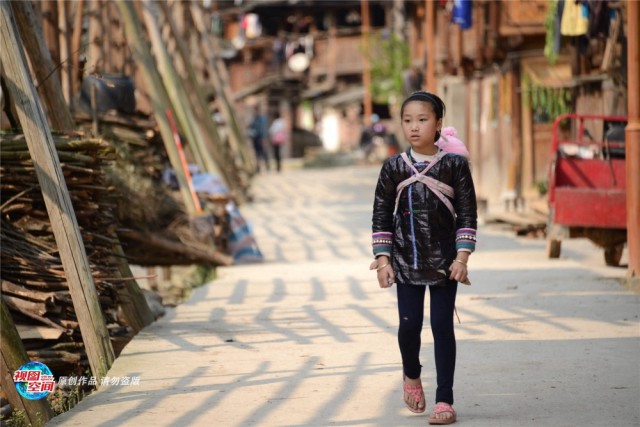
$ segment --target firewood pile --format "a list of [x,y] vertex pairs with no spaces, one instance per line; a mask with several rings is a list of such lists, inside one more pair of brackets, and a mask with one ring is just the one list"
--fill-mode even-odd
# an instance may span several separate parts
[[[116,161],[107,171],[108,180],[122,197],[122,203],[118,203],[117,216],[120,226],[117,233],[130,263],[146,266],[190,265],[194,264],[229,265],[232,259],[227,255],[228,222],[224,205],[230,199],[226,196],[206,197],[207,211],[191,219],[185,211],[179,192],[173,191],[160,180],[169,162],[160,136],[153,121],[116,115],[101,115],[100,133],[111,142],[116,152]],[[76,115],[76,121],[87,128],[90,124],[88,116]]]
[[[11,311],[18,329],[29,337],[24,342],[31,360],[41,361],[56,371],[82,373],[88,365],[82,346],[80,331],[40,187],[23,134],[3,134],[0,139],[0,167],[1,219],[0,232],[2,240],[0,263],[3,299]],[[129,340],[131,336],[129,328],[119,319],[118,310],[121,302],[120,289],[123,281],[112,248],[117,244],[115,210],[115,203],[111,187],[106,182],[103,164],[113,158],[113,151],[104,140],[55,136],[55,143],[83,239],[105,319],[113,341]]]
[[[228,230],[224,208],[225,198],[209,198],[215,200],[206,213],[195,218],[189,218],[177,197],[158,181],[166,161],[156,133],[146,128],[125,123],[105,124],[102,138],[88,138],[81,131],[73,137],[54,135],[55,144],[83,240],[102,309],[116,355],[132,337],[132,332],[123,315],[123,283],[130,277],[123,277],[119,265],[124,262],[146,265],[231,264],[231,257],[225,254]],[[84,373],[88,367],[78,324],[37,176],[23,134],[2,133],[0,138],[0,213],[2,297],[9,307],[30,359],[43,362],[55,372],[65,375]],[[114,254],[120,244],[127,260]]]

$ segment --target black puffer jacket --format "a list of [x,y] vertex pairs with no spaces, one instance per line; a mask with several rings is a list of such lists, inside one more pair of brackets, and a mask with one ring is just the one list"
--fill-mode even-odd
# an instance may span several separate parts
[[[477,229],[477,207],[474,186],[468,163],[464,157],[454,154],[445,154],[426,174],[454,188],[455,196],[451,201],[456,213],[455,219],[444,203],[422,182],[413,183],[402,191],[397,211],[394,217],[394,213],[397,185],[414,174],[399,154],[386,160],[382,167],[376,188],[372,224],[373,233],[392,232],[391,263],[398,283],[417,285],[444,285],[449,274],[448,269],[456,255],[456,231],[466,228]],[[419,172],[426,167],[427,163],[417,163],[411,159]]]

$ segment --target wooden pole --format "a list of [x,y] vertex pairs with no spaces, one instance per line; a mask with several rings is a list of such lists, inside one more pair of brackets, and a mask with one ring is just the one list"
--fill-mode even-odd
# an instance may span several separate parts
[[373,109],[371,93],[371,75],[369,55],[370,55],[369,43],[370,27],[370,19],[369,0],[361,0],[361,7],[362,25],[361,29],[362,37],[363,50],[365,53],[363,56],[363,75],[364,97],[363,101],[364,107],[364,122],[366,126],[371,125],[371,117],[373,113]]
[[200,35],[204,52],[211,67],[210,71],[211,81],[214,87],[216,94],[216,102],[221,113],[229,130],[229,140],[232,150],[240,153],[243,168],[246,173],[253,173],[255,170],[255,164],[254,159],[244,138],[236,117],[235,109],[231,103],[232,97],[230,90],[230,85],[227,70],[223,60],[219,54],[219,44],[217,36],[208,34],[201,9],[199,11],[194,1],[190,5],[190,12],[193,20]]
[[71,92],[71,46],[69,22],[71,15],[71,3],[65,0],[58,0],[58,27],[60,30],[59,36],[60,54],[60,80],[62,87],[62,94],[67,102],[70,106],[73,98],[73,94]]
[[214,121],[210,110],[205,100],[195,72],[191,63],[187,48],[184,42],[183,35],[179,32],[169,9],[164,2],[153,3],[160,6],[168,27],[167,36],[173,40],[178,55],[172,55],[183,63],[185,76],[181,81],[185,87],[185,93],[190,95],[188,99],[196,117],[196,124],[200,126],[208,144],[205,148],[218,152],[223,159],[221,166],[228,165],[229,169],[228,174],[234,182],[234,186],[244,189],[248,186],[248,177],[241,173],[241,160],[240,153],[231,145],[227,145],[220,136],[218,127]]
[[628,123],[626,127],[626,141],[627,209],[627,242],[629,263],[627,273],[628,277],[640,277],[640,271],[640,98],[638,94],[640,90],[640,32],[637,27],[640,20],[640,3],[636,0],[628,0],[627,21],[628,40],[627,53],[628,75]]
[[[52,62],[56,65],[60,63],[59,40],[58,15],[57,8],[57,0],[42,0],[39,4],[41,11],[41,26],[45,43],[48,48]],[[59,84],[60,75],[59,71],[55,71],[50,78],[57,79]]]
[[10,313],[4,301],[0,297],[0,331],[2,344],[1,348],[0,371],[2,388],[14,410],[19,410],[24,411],[28,420],[30,425],[36,427],[44,426],[48,420],[54,417],[54,414],[47,400],[48,399],[32,400],[23,398],[16,389],[13,379],[13,373],[29,360],[20,337],[13,321]]
[[[85,0],[80,0],[75,3],[75,9],[73,33],[71,40],[71,78],[72,94],[78,94],[79,92],[81,82],[80,69],[81,41],[83,30],[83,21],[85,4]],[[72,98],[70,104],[73,110],[74,103]]]
[[75,126],[72,116],[63,96],[59,80],[54,72],[54,64],[43,35],[42,28],[35,18],[34,10],[29,1],[10,1],[11,5],[26,52],[29,56],[30,63],[38,85],[38,89],[48,113],[52,128],[64,132],[71,132]]
[[150,48],[142,36],[143,31],[131,2],[123,0],[117,0],[117,5],[121,15],[129,45],[134,56],[137,60],[138,67],[148,89],[154,114],[172,167],[175,170],[184,204],[188,213],[195,214],[197,209],[191,196],[185,168],[182,165],[177,148],[174,143],[172,130],[166,113],[171,109],[170,102],[163,86],[161,77],[150,54]]
[[67,105],[71,105],[71,101],[73,97],[71,81],[71,69],[72,65],[71,60],[70,31],[70,13],[71,3],[65,0],[58,0],[58,23],[59,31],[60,63],[60,72],[62,91],[64,97],[66,101]]
[[5,67],[9,89],[16,101],[19,117],[39,182],[66,277],[93,375],[100,379],[106,375],[115,357],[99,303],[98,296],[70,197],[50,130],[27,68],[26,61],[20,48],[22,44],[15,23],[9,2],[0,0],[0,57]]
[[[158,69],[182,131],[186,134],[189,144],[202,160],[201,166],[207,172],[219,176],[227,185],[231,191],[236,183],[233,176],[228,173],[228,169],[224,168],[225,160],[220,152],[209,153],[206,148],[205,136],[194,117],[193,110],[185,94],[186,91],[163,42],[158,23],[158,15],[156,5],[151,1],[145,0],[143,4],[143,15],[147,30],[158,65]],[[217,160],[213,160],[212,155]]]
[[102,41],[102,50],[104,69],[102,70],[106,73],[114,73],[113,62],[113,52],[114,50],[112,34],[114,30],[114,26],[112,25],[110,9],[111,5],[111,1],[103,1],[101,9],[101,20],[103,24]]
[[104,58],[102,46],[103,29],[102,14],[102,0],[90,0],[89,13],[89,28],[88,32],[89,36],[89,50],[87,66],[88,70],[91,74],[101,74],[104,70]]
[[435,41],[436,28],[435,9],[435,0],[425,0],[426,16],[424,31],[426,35],[426,57],[427,67],[425,75],[426,77],[426,87],[428,92],[435,93],[437,90],[437,85],[435,67],[435,58],[436,54]]
[[[135,279],[128,263],[121,245],[119,242],[113,246],[114,253],[118,260],[118,268],[123,278],[132,278],[125,281],[124,296],[124,301],[122,301],[123,311],[124,316],[135,333],[139,332],[143,328],[153,322],[154,318],[143,293]],[[116,240],[118,236],[114,236]]]

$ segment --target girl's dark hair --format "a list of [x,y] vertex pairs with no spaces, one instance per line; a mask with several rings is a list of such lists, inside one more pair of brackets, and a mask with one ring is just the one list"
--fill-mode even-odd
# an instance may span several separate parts
[[400,115],[402,116],[404,111],[405,106],[410,102],[415,101],[419,101],[426,102],[432,104],[437,119],[442,119],[446,112],[446,108],[444,102],[436,95],[428,92],[422,91],[414,92],[406,98],[402,104],[401,109]]

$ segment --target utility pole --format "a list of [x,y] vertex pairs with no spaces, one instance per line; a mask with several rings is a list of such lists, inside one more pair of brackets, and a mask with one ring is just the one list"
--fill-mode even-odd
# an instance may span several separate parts
[[627,277],[632,278],[640,278],[640,99],[637,95],[640,90],[640,48],[639,44],[640,32],[637,25],[640,20],[640,3],[636,0],[628,0],[627,20],[628,42],[627,50],[628,84],[628,123],[626,127],[626,154],[627,222],[627,243],[629,259]]

